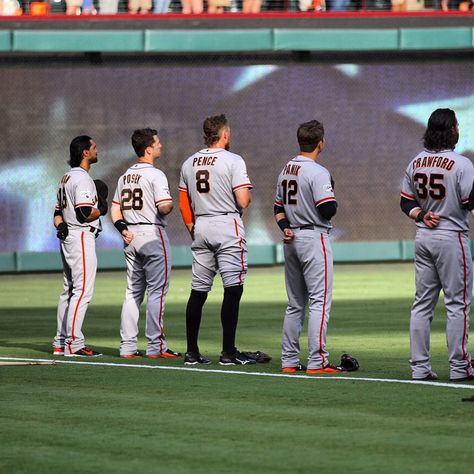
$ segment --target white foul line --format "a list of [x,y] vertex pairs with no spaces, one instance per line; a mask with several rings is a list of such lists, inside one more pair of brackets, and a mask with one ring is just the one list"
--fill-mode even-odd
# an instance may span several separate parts
[[[376,378],[339,376],[335,374],[323,376],[296,374],[253,372],[234,370],[210,369],[190,367],[181,367],[167,366],[121,363],[93,362],[86,361],[70,360],[54,359],[57,364],[92,365],[111,367],[123,367],[152,369],[169,370],[191,372],[213,373],[217,374],[257,376],[282,378],[301,379],[334,380],[375,382],[386,383],[394,383],[414,385],[424,385],[447,388],[466,389],[474,389],[474,385],[458,383],[448,383],[432,381],[424,381]],[[49,362],[53,361],[50,359],[16,358],[9,357],[0,357],[0,360],[11,361]]]

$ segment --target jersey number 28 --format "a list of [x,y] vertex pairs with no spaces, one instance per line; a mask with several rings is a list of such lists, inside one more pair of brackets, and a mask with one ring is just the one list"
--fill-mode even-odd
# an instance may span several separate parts
[[143,192],[141,188],[129,189],[131,188],[124,188],[121,193],[122,210],[141,210],[143,207]]

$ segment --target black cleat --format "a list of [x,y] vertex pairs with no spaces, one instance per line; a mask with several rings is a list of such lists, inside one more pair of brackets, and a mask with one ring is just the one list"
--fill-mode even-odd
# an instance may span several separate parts
[[187,365],[194,365],[201,364],[206,365],[211,364],[211,360],[207,358],[202,356],[200,353],[190,352],[186,352],[184,360],[184,364]]
[[73,353],[65,353],[64,355],[67,357],[95,357],[102,356],[102,354],[88,347],[84,346],[84,347]]
[[429,374],[424,377],[420,378],[414,378],[411,380],[418,381],[429,381],[438,380],[438,377],[436,373],[432,372],[429,373]]
[[233,354],[229,354],[225,352],[222,352],[219,361],[219,365],[249,365],[256,364],[256,360],[251,358],[247,357],[238,351],[236,350]]
[[470,375],[465,377],[457,378],[450,378],[450,381],[453,382],[471,381],[474,381],[474,374],[472,374]]

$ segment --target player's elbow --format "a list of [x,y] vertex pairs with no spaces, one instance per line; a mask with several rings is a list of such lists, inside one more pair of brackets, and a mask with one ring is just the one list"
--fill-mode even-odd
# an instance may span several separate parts
[[235,193],[236,201],[237,204],[240,209],[246,209],[250,206],[251,200],[251,195],[250,190],[246,189],[242,190],[239,190],[239,191]]
[[169,202],[171,203],[167,203],[161,204],[158,206],[158,210],[161,215],[168,215],[173,209],[173,203]]
[[238,200],[238,204],[241,209],[246,209],[250,206],[251,200],[252,199],[247,199],[249,200],[243,200],[239,202]]

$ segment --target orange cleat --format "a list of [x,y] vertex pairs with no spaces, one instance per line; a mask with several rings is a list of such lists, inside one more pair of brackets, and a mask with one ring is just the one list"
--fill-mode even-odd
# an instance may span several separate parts
[[176,352],[169,349],[165,351],[158,355],[155,354],[151,355],[147,355],[148,358],[153,359],[158,359],[162,358],[169,359],[175,359],[180,357],[183,355],[179,352]]
[[64,348],[60,347],[54,347],[53,350],[53,355],[59,356],[63,356],[64,354]]
[[292,367],[283,367],[281,370],[281,372],[285,373],[289,373],[304,372],[307,370],[306,366],[305,366],[299,362],[298,363],[296,366]]
[[337,367],[332,364],[328,364],[328,365],[322,368],[314,369],[307,369],[306,372],[308,374],[327,374],[340,373],[344,371],[341,368]]
[[131,359],[135,358],[139,358],[143,357],[143,353],[142,353],[138,350],[131,354],[122,354],[121,353],[120,358]]

